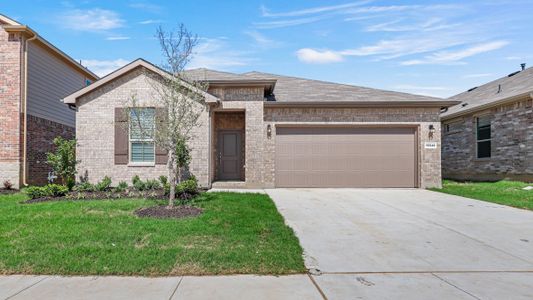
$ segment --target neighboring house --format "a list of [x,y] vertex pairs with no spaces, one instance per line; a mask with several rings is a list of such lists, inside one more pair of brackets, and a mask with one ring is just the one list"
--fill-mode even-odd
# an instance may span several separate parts
[[451,107],[441,115],[442,125],[442,157],[443,177],[458,180],[498,180],[506,178],[529,181],[533,181],[533,110],[532,106],[533,88],[533,68],[526,68],[522,64],[522,70],[454,96],[448,99],[461,101],[461,104]]
[[[189,170],[196,176],[202,186],[255,188],[294,187],[435,187],[441,186],[440,109],[458,103],[453,101],[389,91],[256,72],[237,74],[200,69],[185,72],[190,80],[203,80],[209,83],[208,107],[201,117],[201,125],[196,128],[191,144],[193,158]],[[154,85],[158,83],[149,74],[169,75],[161,69],[143,60],[139,59],[65,98],[64,103],[77,106],[76,133],[78,141],[77,158],[81,161],[77,170],[94,183],[108,174],[116,184],[120,180],[130,181],[135,174],[145,178],[155,178],[166,173],[166,154],[154,146],[151,140],[139,141],[135,134],[128,133],[128,117],[124,112],[132,95],[145,107],[145,121],[157,124],[165,112],[158,104]]]
[[30,28],[0,14],[0,180],[0,184],[8,179],[17,188],[25,184],[45,184],[50,168],[46,163],[46,152],[53,149],[52,139],[57,136],[74,137],[75,112],[59,100],[95,80],[96,76],[64,53],[45,40]]

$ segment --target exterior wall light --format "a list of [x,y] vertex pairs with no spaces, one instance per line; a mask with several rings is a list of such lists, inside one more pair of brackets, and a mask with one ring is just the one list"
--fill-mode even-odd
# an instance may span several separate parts
[[270,139],[272,134],[272,129],[271,124],[268,124],[267,127],[267,138]]
[[428,135],[429,139],[433,139],[434,134],[436,130],[435,129],[434,125],[432,124],[430,124],[429,127],[429,131]]

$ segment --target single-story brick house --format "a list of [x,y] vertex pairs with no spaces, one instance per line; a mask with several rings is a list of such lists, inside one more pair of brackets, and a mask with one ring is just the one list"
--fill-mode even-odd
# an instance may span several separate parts
[[472,88],[448,99],[462,102],[452,107],[442,114],[442,157],[443,177],[451,179],[489,181],[505,179],[512,179],[528,181],[533,181],[533,68],[526,68],[523,63],[521,71],[514,72],[504,77],[480,86]]
[[62,103],[62,98],[98,79],[97,76],[50,43],[30,28],[0,14],[0,185],[5,181],[11,182],[15,188],[27,184],[45,184],[51,167],[46,164],[46,153],[53,149],[53,139],[57,136],[72,138],[75,132],[75,111]]
[[[204,187],[231,187],[254,188],[289,187],[434,187],[441,186],[440,135],[440,112],[444,108],[457,103],[449,100],[334,83],[255,72],[238,74],[202,69],[196,69],[185,72],[190,79],[207,81],[209,85],[207,99],[208,107],[201,117],[201,125],[196,128],[191,144],[193,158],[189,169]],[[80,161],[79,172],[86,175],[93,183],[108,174],[115,183],[121,180],[130,181],[135,174],[145,178],[155,178],[166,173],[166,155],[151,145],[149,149],[141,148],[134,137],[129,134],[123,125],[129,118],[122,113],[133,93],[146,109],[147,122],[157,122],[158,112],[153,74],[168,75],[161,69],[143,60],[139,59],[65,98],[64,102],[77,108],[76,135],[78,140],[77,157]]]

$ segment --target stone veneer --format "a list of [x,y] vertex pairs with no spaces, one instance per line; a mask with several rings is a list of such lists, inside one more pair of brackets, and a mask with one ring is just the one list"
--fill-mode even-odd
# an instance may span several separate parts
[[[449,120],[443,121],[443,130],[449,122],[453,124],[453,130],[449,132],[443,132],[442,161],[443,177],[448,179],[465,180],[498,180],[506,178],[520,180],[533,181],[533,111],[531,98],[473,113]],[[491,115],[491,158],[476,159],[476,116],[487,114]]]
[[[114,107],[127,107],[132,96],[136,97],[141,106],[153,107],[158,106],[157,96],[153,85],[158,83],[138,68],[93,91],[79,99],[77,117],[76,115],[77,158],[81,161],[78,167],[78,173],[83,174],[87,173],[90,182],[97,182],[107,175],[111,177],[114,185],[123,180],[130,183],[133,176],[138,175],[143,179],[154,179],[167,174],[166,165],[143,166],[119,165],[114,165]],[[190,165],[190,172],[196,176],[201,186],[208,186],[209,140],[209,116],[207,110],[200,118],[201,125],[193,131],[194,138],[190,142],[192,161]]]
[[17,35],[10,35],[0,27],[0,106],[1,110],[0,117],[0,187],[3,187],[3,182],[7,180],[11,182],[15,188],[19,188],[19,181],[21,169],[21,125],[22,127],[20,102],[21,96],[21,38]]
[[[266,130],[262,130],[264,134],[264,187],[275,187],[275,144],[276,136],[275,131],[276,125],[290,124],[313,125],[346,125],[350,126],[357,125],[411,125],[418,128],[418,136],[419,186],[422,188],[441,187],[440,146],[436,149],[424,149],[424,143],[430,141],[440,143],[440,133],[439,108],[266,108],[264,116],[265,126],[272,125],[272,135],[269,140],[266,135]],[[429,139],[429,125],[433,125],[436,129],[433,138]]]

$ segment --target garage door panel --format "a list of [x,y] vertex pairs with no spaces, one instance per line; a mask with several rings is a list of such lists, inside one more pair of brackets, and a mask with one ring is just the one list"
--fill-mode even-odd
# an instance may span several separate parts
[[281,187],[414,187],[416,183],[415,171],[416,159],[415,132],[414,128],[395,128],[327,127],[285,128],[276,128],[276,186]]

